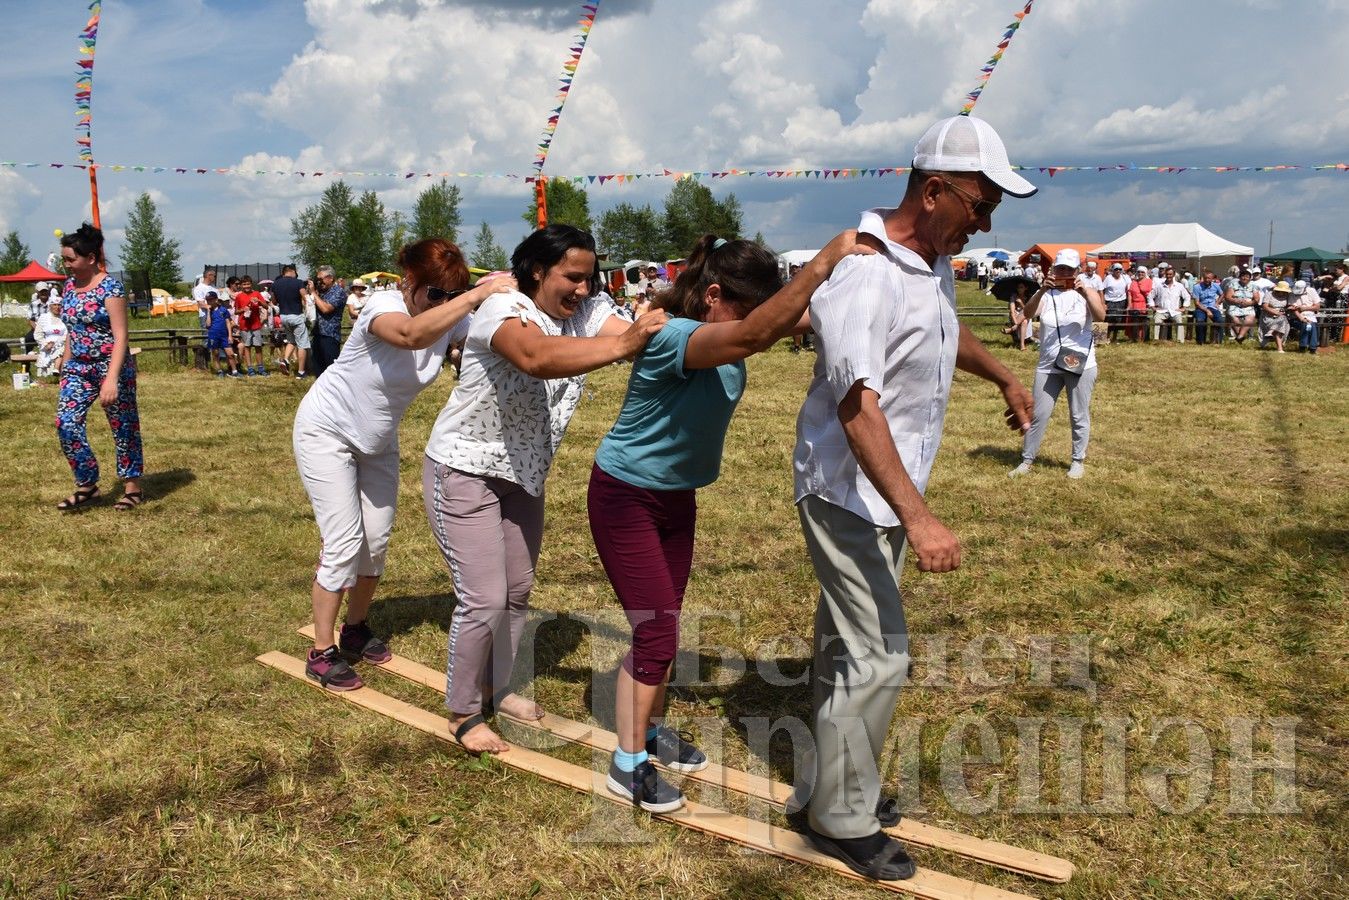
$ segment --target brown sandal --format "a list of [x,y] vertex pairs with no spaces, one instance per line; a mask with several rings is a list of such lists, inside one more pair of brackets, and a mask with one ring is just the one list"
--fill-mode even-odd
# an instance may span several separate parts
[[113,508],[118,511],[129,511],[141,505],[143,498],[143,491],[136,491],[134,492],[126,492],[119,500],[115,502]]
[[72,511],[95,502],[102,497],[98,484],[81,487],[77,487],[73,494],[59,502],[55,507],[61,511]]

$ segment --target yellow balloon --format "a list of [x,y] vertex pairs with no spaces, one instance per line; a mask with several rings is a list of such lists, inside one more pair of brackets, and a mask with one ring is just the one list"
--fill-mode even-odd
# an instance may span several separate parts
[[53,233],[55,237],[60,238],[65,234],[62,229],[56,228]]

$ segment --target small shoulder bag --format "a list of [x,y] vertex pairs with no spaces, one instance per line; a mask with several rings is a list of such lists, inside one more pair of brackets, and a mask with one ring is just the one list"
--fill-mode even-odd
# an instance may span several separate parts
[[[1090,351],[1090,344],[1086,352],[1073,348],[1064,346],[1059,323],[1059,312],[1057,308],[1056,296],[1050,298],[1055,312],[1055,326],[1060,348],[1054,361],[1054,367],[1069,374],[1081,375],[1085,369]],[[1094,341],[1094,333],[1089,332],[1089,341]]]

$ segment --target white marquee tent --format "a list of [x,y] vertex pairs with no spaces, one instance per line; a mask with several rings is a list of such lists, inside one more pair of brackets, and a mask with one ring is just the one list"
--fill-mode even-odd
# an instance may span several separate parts
[[1151,260],[1171,258],[1200,260],[1194,268],[1200,268],[1206,259],[1208,267],[1218,271],[1225,266],[1245,261],[1254,255],[1254,248],[1237,244],[1212,233],[1197,223],[1170,223],[1138,226],[1118,238],[1099,247],[1088,255],[1106,258],[1128,258],[1138,260]]

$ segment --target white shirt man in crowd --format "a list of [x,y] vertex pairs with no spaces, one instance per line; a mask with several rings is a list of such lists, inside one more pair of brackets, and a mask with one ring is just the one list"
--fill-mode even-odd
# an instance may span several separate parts
[[1153,311],[1153,341],[1160,341],[1163,323],[1174,328],[1178,343],[1184,343],[1184,309],[1191,304],[1190,294],[1183,284],[1176,279],[1174,268],[1164,264],[1162,280],[1155,282],[1149,297],[1149,310]]
[[1125,275],[1123,264],[1117,262],[1112,264],[1106,277],[1102,279],[1098,279],[1101,283],[1098,290],[1102,295],[1106,306],[1108,327],[1106,343],[1113,343],[1116,335],[1123,333],[1128,307],[1128,291],[1131,279]]
[[208,295],[214,293],[219,297],[219,292],[216,286],[216,271],[212,269],[207,269],[192,290],[192,296],[198,307],[199,323],[204,329],[208,310],[207,299]]
[[1081,282],[1099,293],[1103,292],[1103,280],[1098,274],[1098,263],[1094,260],[1089,260],[1086,264],[1086,271],[1081,278]]
[[1030,392],[957,318],[952,257],[974,232],[991,230],[991,214],[1005,195],[1028,197],[1037,189],[1011,169],[1001,140],[988,124],[971,116],[956,116],[934,124],[918,142],[906,191],[898,208],[869,210],[861,219],[859,234],[881,252],[846,259],[811,299],[811,318],[820,336],[816,372],[799,416],[794,457],[795,495],[809,553],[821,586],[814,644],[814,758],[798,767],[791,819],[814,845],[867,877],[892,880],[910,877],[915,869],[901,845],[883,831],[877,815],[880,787],[878,764],[910,658],[899,580],[907,547],[912,549],[921,572],[949,572],[961,565],[960,541],[927,506],[923,495],[939,444],[954,370],[959,368],[998,384],[1007,404],[1006,420],[1018,431],[1028,429],[1032,414]]

